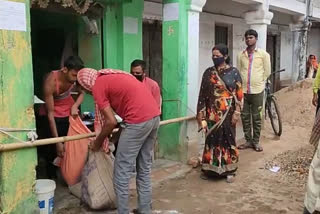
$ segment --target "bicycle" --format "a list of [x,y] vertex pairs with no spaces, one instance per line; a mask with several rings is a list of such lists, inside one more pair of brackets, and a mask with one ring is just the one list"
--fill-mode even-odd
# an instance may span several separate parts
[[[271,82],[270,77],[267,80],[266,84],[265,93],[265,120],[267,120],[267,115],[270,119],[271,125],[273,130],[275,134],[276,135],[280,137],[282,133],[282,124],[280,111],[277,103],[277,99],[273,94],[271,91]],[[279,73],[285,71],[285,69],[284,69],[274,72],[269,76],[271,76],[274,74]]]

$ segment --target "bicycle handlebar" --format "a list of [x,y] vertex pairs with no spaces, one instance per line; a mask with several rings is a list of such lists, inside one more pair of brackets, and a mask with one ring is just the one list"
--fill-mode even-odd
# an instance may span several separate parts
[[270,73],[273,74],[274,74],[282,72],[286,70],[287,69],[283,69]]

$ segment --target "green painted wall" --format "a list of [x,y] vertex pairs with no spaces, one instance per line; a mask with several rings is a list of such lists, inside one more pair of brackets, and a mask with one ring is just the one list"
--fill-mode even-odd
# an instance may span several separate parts
[[123,33],[123,70],[128,71],[130,71],[130,66],[131,62],[135,59],[142,59],[143,57],[142,44],[142,21],[144,5],[144,1],[142,0],[132,0],[132,3],[124,3],[123,6],[123,19],[129,18],[133,18],[137,20],[138,27],[137,32],[136,34]]
[[[88,67],[93,68],[98,70],[102,68],[102,51],[101,30],[101,24],[100,20],[97,20],[98,27],[99,31],[99,34],[95,35],[91,34],[88,34],[86,30],[86,26],[82,18],[78,18],[78,36],[79,34],[78,41],[78,53],[84,62],[85,66]],[[86,94],[83,102],[81,106],[81,111],[83,112],[88,111],[93,112],[94,110],[94,103],[93,99],[91,95]]]
[[122,6],[120,3],[115,5],[111,5],[107,7],[104,14],[103,22],[104,30],[103,28],[104,33],[103,37],[104,43],[103,49],[104,53],[104,64],[106,68],[110,68],[123,69],[123,45],[122,20]]
[[[98,69],[102,68],[102,64],[104,68],[112,68],[124,70],[130,72],[130,65],[133,60],[138,58],[142,59],[142,19],[144,0],[134,0],[130,3],[118,4],[112,4],[106,7],[102,22],[98,21],[100,33],[97,35],[88,35],[85,31],[85,27],[83,21],[79,18],[79,55],[84,61],[86,66]],[[136,34],[130,34],[124,33],[124,18],[127,17],[136,18],[138,30]],[[91,96],[86,95],[83,103],[81,107],[83,111],[93,111],[94,107],[93,101]],[[101,40],[101,36],[103,37],[103,41]],[[100,28],[102,24],[103,29]]]
[[[187,59],[188,55],[187,54],[188,47],[187,46],[188,23],[187,16],[187,6],[189,1],[183,0],[165,0],[163,4],[170,3],[179,3],[179,19],[172,21],[163,21],[163,77],[162,81],[163,109],[162,115],[164,120],[186,116],[187,110],[187,66],[188,68]],[[186,158],[185,131],[185,124],[172,124],[161,127],[159,131],[159,157],[176,160],[183,160]]]
[[[143,56],[142,51],[142,19],[144,4],[144,0],[132,0],[131,3],[118,4],[109,6],[106,10],[104,16],[104,59],[105,67],[121,69],[129,72],[131,62],[135,59],[142,59]],[[124,33],[124,27],[126,18],[132,18],[136,20],[137,26],[137,33]]]
[[[27,32],[0,30],[0,39],[1,43],[0,54],[0,112],[1,118],[0,123],[0,127],[23,128],[35,128],[35,124],[33,106],[33,79],[31,49],[29,1],[20,1],[26,3],[27,25]],[[37,213],[37,200],[34,192],[35,176],[35,168],[37,159],[36,150],[35,148],[0,153],[0,213],[7,214],[24,214]],[[17,141],[0,134],[0,142],[2,144],[15,142]],[[26,141],[26,133],[16,134],[14,135]]]

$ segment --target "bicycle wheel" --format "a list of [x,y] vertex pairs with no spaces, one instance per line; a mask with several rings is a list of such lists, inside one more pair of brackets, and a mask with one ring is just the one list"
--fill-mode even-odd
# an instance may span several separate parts
[[276,99],[274,96],[270,96],[267,100],[268,104],[267,105],[268,111],[268,115],[270,119],[272,128],[274,132],[277,136],[281,136],[282,132],[282,124],[280,112],[277,104]]

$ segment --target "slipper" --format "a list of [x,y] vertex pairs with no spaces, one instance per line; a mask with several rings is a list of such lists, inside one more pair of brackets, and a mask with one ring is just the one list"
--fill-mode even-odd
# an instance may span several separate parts
[[247,142],[243,144],[238,146],[237,148],[241,150],[247,149],[250,148],[254,148],[252,144],[253,143]]
[[261,144],[255,144],[254,143],[253,148],[256,152],[262,152],[263,150],[263,148],[259,145]]

